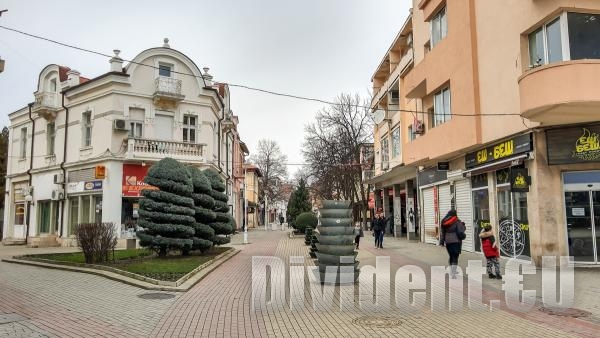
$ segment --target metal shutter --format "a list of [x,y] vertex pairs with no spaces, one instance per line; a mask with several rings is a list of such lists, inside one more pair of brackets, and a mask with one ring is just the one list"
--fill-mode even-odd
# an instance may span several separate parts
[[466,238],[463,242],[462,249],[466,251],[474,251],[473,217],[472,212],[471,189],[470,180],[461,180],[455,182],[456,205],[458,217],[465,223],[466,229]]
[[440,225],[442,219],[451,208],[451,199],[450,186],[449,184],[446,184],[438,186],[438,190],[439,220]]
[[423,201],[422,205],[423,213],[423,223],[425,239],[425,243],[437,244],[438,242],[435,236],[436,234],[435,213],[434,206],[434,190],[432,186],[431,188],[423,189],[422,191]]
[[68,181],[69,183],[73,182],[90,181],[95,179],[95,168],[88,168],[84,169],[71,171],[68,172]]

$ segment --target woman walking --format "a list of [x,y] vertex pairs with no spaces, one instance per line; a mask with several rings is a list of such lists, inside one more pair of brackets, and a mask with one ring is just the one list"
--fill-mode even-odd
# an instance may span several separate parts
[[451,209],[442,220],[440,239],[439,244],[446,247],[449,257],[449,264],[451,268],[451,275],[452,279],[456,279],[458,261],[460,253],[461,253],[462,241],[465,237],[465,225],[457,216],[456,211]]
[[360,237],[363,237],[363,231],[361,226],[360,223],[356,223],[354,228],[355,242],[356,249],[359,249]]

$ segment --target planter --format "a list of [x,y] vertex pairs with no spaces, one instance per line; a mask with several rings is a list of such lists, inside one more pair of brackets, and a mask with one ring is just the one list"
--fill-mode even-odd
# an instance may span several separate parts
[[354,245],[355,236],[353,235],[341,235],[337,236],[317,236],[319,240],[319,243],[326,245]]
[[349,209],[350,207],[351,201],[331,200],[324,200],[322,203],[322,209]]
[[322,219],[325,218],[350,218],[351,216],[352,210],[350,209],[320,209],[319,211]]
[[352,226],[353,222],[353,218],[322,218],[321,221],[321,227],[327,227],[344,226],[342,227]]
[[328,236],[352,235],[354,234],[354,228],[352,227],[323,227],[319,229],[320,234],[319,238],[322,238]]
[[354,246],[346,245],[334,245],[316,244],[316,249],[317,247],[318,251],[324,254],[329,254],[333,255],[346,256],[354,254]]
[[320,252],[316,252],[317,257],[319,261],[319,265],[340,265],[340,258],[343,257],[351,257],[355,259],[358,253],[356,252],[351,253],[353,254],[347,255],[339,255],[325,254]]

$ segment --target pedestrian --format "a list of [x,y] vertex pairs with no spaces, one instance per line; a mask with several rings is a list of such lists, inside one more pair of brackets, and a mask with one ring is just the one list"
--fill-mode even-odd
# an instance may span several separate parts
[[359,249],[360,237],[364,237],[364,234],[361,226],[360,223],[356,223],[354,228],[355,242],[356,249]]
[[498,245],[493,232],[491,224],[486,224],[479,235],[481,242],[481,246],[487,262],[486,266],[488,275],[490,279],[502,279],[499,262],[499,252]]
[[282,226],[284,221],[284,218],[281,212],[279,215],[280,226]]
[[373,227],[373,232],[375,240],[375,247],[378,248],[382,248],[383,234],[385,227],[385,220],[383,216],[382,211],[383,210],[379,209],[376,215],[375,216]]
[[462,242],[466,237],[465,234],[465,224],[458,218],[455,210],[451,209],[442,220],[441,224],[440,245],[445,246],[449,256],[449,264],[451,268],[451,275],[452,279],[456,279],[459,256],[461,252]]

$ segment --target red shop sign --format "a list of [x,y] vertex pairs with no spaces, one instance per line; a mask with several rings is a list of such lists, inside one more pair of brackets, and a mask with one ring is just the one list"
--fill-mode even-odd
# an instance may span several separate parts
[[148,172],[149,166],[145,166],[133,164],[123,164],[123,171],[122,192],[123,196],[132,197],[141,197],[141,190],[158,190],[158,188],[147,184],[143,182],[144,179]]

